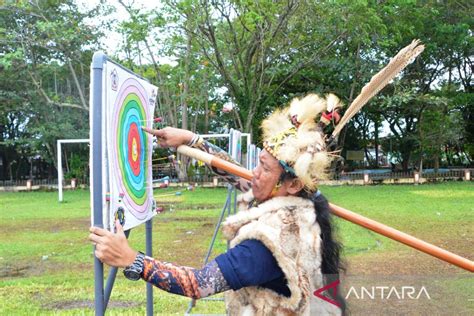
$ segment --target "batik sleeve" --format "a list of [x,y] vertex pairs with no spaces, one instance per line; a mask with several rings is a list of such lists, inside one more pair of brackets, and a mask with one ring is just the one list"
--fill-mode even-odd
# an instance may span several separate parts
[[[214,167],[210,167],[213,172],[225,181],[235,186],[239,191],[246,192],[251,189],[251,184],[248,180],[238,177],[227,172],[221,169],[218,169]],[[217,146],[200,138],[199,139],[196,144],[193,145],[193,147],[200,149],[221,159],[231,162],[235,164],[241,165],[233,159],[228,153]]]
[[180,266],[171,263],[163,262],[157,260],[149,257],[145,257],[144,264],[144,270],[142,276],[144,280],[165,291],[176,294],[197,299],[205,297],[222,292],[230,289],[218,265],[214,260],[209,263],[199,270],[190,267]]

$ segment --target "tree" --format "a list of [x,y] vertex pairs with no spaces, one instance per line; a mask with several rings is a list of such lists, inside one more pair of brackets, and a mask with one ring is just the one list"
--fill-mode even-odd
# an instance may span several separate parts
[[[17,147],[13,150],[24,159],[40,153],[46,159],[54,163],[56,139],[66,137],[83,138],[88,136],[88,104],[89,66],[93,49],[97,46],[101,27],[95,28],[86,24],[86,20],[105,13],[106,6],[99,6],[89,11],[81,11],[73,1],[45,1],[25,2],[21,1],[0,6],[0,30],[2,39],[0,43],[0,67],[2,74],[0,81],[0,96],[9,101],[0,103],[0,114],[8,113],[8,120],[2,124],[3,144],[25,144],[21,150]],[[13,125],[16,132],[10,132]],[[7,160],[6,165],[11,165]]]
[[[367,45],[367,41],[362,41],[361,50],[357,49],[359,55],[368,57],[360,63],[371,65],[372,69],[378,64],[385,64],[387,58],[392,56],[402,47],[415,38],[420,38],[426,47],[422,55],[404,71],[402,75],[375,97],[355,119],[359,124],[352,124],[358,131],[359,135],[368,135],[377,144],[377,128],[383,119],[387,122],[393,135],[392,148],[398,148],[402,164],[405,170],[415,161],[420,163],[423,157],[433,157],[432,164],[438,165],[442,149],[449,143],[460,144],[460,139],[469,139],[466,134],[453,127],[453,121],[462,126],[466,126],[459,118],[459,111],[467,117],[470,84],[472,76],[472,71],[469,48],[473,46],[469,28],[472,23],[472,17],[466,13],[467,2],[442,2],[389,1],[376,4],[366,4],[378,17],[381,22],[381,32],[373,32],[368,24],[366,28],[376,45]],[[364,78],[368,72],[356,71],[356,76]],[[362,129],[372,126],[373,134]],[[360,124],[363,120],[371,121],[372,125]],[[441,130],[433,134],[434,125]],[[456,129],[457,133],[447,133]],[[452,87],[448,89],[442,87]]]
[[[15,5],[1,7],[2,19],[6,42],[9,48],[4,54],[3,59],[7,61],[13,57],[18,62],[17,67],[24,67],[29,80],[48,104],[64,107],[72,107],[88,111],[87,91],[88,65],[85,61],[90,61],[91,54],[84,54],[83,47],[98,45],[97,39],[101,36],[100,27],[94,28],[88,25],[84,21],[100,13],[100,7],[84,13],[80,11],[73,1],[49,2],[19,2]],[[64,65],[68,73],[68,77],[66,81],[68,95],[62,94],[58,87],[58,78],[44,77],[43,69],[56,65]],[[54,86],[47,82],[54,82]]]
[[[275,104],[276,99],[283,85],[308,65],[328,51],[339,37],[339,33],[323,32],[319,34],[309,29],[303,29],[308,25],[300,21],[301,17],[309,19],[310,15],[306,10],[312,5],[295,1],[260,1],[256,2],[244,1],[230,2],[224,1],[212,2],[204,1],[172,1],[168,2],[184,17],[192,17],[192,22],[183,25],[188,33],[193,33],[202,53],[218,74],[226,88],[231,101],[237,105],[234,113],[238,129],[251,133],[258,125],[258,123]],[[318,18],[313,15],[313,20]],[[314,9],[311,14],[318,10]]]
[[[390,8],[394,14],[384,15],[389,31],[391,43],[398,43],[408,37],[418,37],[425,43],[426,49],[414,65],[405,72],[399,88],[403,90],[408,102],[399,103],[399,112],[385,115],[390,118],[392,133],[400,123],[400,119],[404,120],[406,133],[400,133],[399,141],[405,144],[401,146],[404,167],[407,168],[410,156],[409,151],[415,151],[417,144],[422,152],[418,154],[420,162],[423,156],[431,155],[435,167],[439,166],[440,151],[450,143],[458,143],[463,136],[457,127],[459,123],[459,107],[464,108],[467,104],[462,105],[455,101],[455,94],[472,94],[469,81],[472,76],[472,64],[469,47],[473,48],[469,25],[472,25],[472,17],[466,12],[467,2],[436,1],[438,2],[414,3],[399,2],[397,7]],[[396,89],[396,93],[401,92]]]

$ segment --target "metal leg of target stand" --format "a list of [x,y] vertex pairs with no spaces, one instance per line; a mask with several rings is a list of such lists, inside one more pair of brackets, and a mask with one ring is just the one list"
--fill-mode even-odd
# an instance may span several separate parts
[[[152,218],[145,223],[146,229],[146,255],[148,256],[152,256]],[[147,311],[147,316],[152,316],[153,314],[153,285],[147,282],[146,284],[147,302],[146,313]]]
[[116,276],[118,269],[117,267],[111,267],[111,268],[108,275],[106,285],[104,297],[104,312],[107,308],[108,304],[111,294],[112,289],[116,278]]
[[[111,294],[116,277],[118,269],[117,267],[111,267],[107,278],[104,296],[104,313],[106,311]],[[124,232],[128,240],[128,238],[131,230],[128,230]]]
[[[103,310],[106,311],[111,294],[116,277],[118,268],[112,267],[109,272],[107,279],[105,291],[104,296],[104,306]],[[146,255],[151,257],[152,253],[152,224],[151,219],[145,223],[146,227]],[[146,283],[147,291],[147,306],[146,308],[147,312],[147,316],[153,316],[153,288],[150,283]],[[131,230],[127,230],[129,231],[125,231],[125,236],[128,238]]]
[[94,281],[95,293],[94,291],[95,297],[95,315],[97,316],[101,316],[105,314],[104,302],[103,281],[103,265],[101,261],[96,257],[94,257]]
[[[228,205],[227,216],[230,216],[231,214],[232,208],[232,204],[231,200],[233,197],[234,187],[229,184],[228,187],[228,197],[229,201]],[[227,240],[227,250],[231,249],[230,248],[230,242],[231,241]],[[234,202],[235,204],[235,201]]]

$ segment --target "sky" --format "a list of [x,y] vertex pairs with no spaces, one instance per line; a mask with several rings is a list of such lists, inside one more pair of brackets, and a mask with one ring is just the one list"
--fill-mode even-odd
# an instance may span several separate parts
[[[103,38],[103,43],[106,49],[109,54],[115,54],[121,42],[121,35],[113,30],[107,31],[107,36]],[[120,21],[129,20],[129,15],[123,6],[116,0],[104,1],[115,8],[115,12],[109,15],[110,20]],[[128,4],[133,3],[133,8],[143,8],[149,10],[155,8],[160,5],[155,2],[157,1],[133,0],[124,0],[124,3]],[[76,0],[77,3],[81,9],[81,7],[91,9],[96,6],[104,0]],[[94,25],[95,21],[91,19],[90,23]]]

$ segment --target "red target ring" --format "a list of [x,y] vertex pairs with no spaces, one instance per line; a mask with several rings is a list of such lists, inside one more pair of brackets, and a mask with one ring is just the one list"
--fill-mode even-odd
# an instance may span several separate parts
[[130,123],[129,130],[127,139],[128,147],[128,162],[131,168],[134,175],[138,176],[140,172],[141,151],[140,136],[138,131],[138,127],[136,123]]

